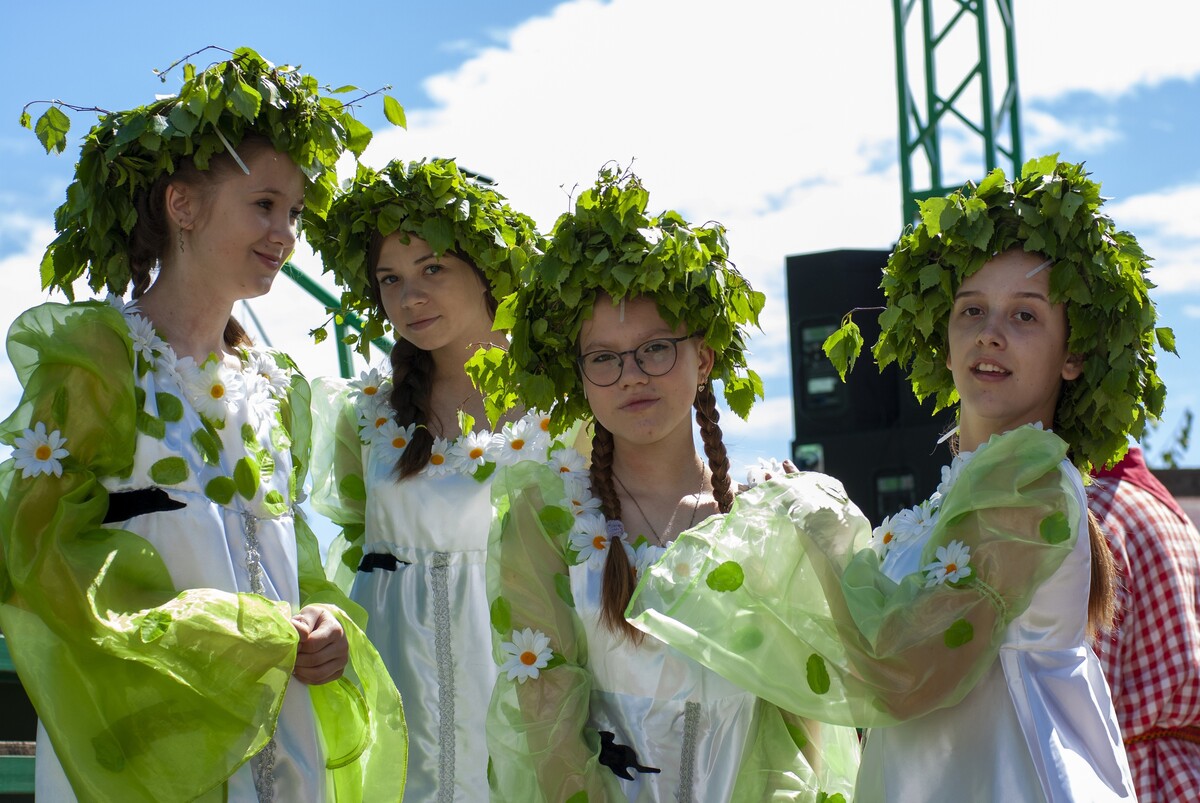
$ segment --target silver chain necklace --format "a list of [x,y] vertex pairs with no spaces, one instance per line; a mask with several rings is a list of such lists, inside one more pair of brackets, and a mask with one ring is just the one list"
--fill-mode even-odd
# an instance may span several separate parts
[[[617,475],[614,470],[611,475],[620,487],[631,500],[646,524],[654,538],[654,544],[660,547],[665,546],[664,540],[657,531],[640,504],[637,499]],[[699,495],[703,492],[704,478],[703,464],[701,466],[699,488],[693,495],[693,510],[687,526],[684,530],[689,529],[695,524],[700,502]],[[678,502],[665,526],[668,531],[678,509]]]

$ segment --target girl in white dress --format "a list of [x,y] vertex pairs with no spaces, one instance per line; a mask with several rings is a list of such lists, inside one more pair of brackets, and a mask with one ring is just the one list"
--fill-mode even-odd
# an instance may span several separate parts
[[[653,571],[630,606],[637,625],[788,709],[829,722],[871,726],[855,791],[858,799],[874,801],[1130,801],[1135,795],[1107,684],[1087,638],[1111,621],[1112,567],[1103,537],[1089,520],[1081,469],[1118,460],[1129,436],[1162,410],[1162,387],[1155,372],[1154,343],[1173,349],[1170,330],[1154,329],[1155,311],[1146,294],[1147,262],[1133,239],[1100,213],[1099,186],[1079,167],[1050,157],[1029,162],[1020,178],[1009,182],[1000,170],[953,195],[923,203],[923,224],[902,237],[885,270],[883,285],[888,300],[875,357],[908,368],[918,397],[936,394],[939,406],[958,402],[957,454],[935,495],[889,518],[873,531],[833,478],[804,473],[766,483],[751,491],[792,524],[796,537],[764,543],[752,527],[727,526],[675,548],[703,549],[700,571],[736,566],[746,581],[733,589],[678,582],[670,573],[671,554]],[[862,342],[849,323],[825,344],[842,371]]]
[[490,480],[495,467],[527,459],[545,461],[551,442],[541,416],[509,411],[495,430],[486,428],[487,412],[463,365],[482,347],[505,340],[503,332],[492,331],[498,301],[509,293],[540,242],[530,219],[511,210],[500,196],[446,159],[411,164],[393,163],[378,172],[363,168],[353,184],[334,203],[328,218],[308,226],[307,235],[345,290],[343,305],[367,317],[367,331],[383,329],[383,315],[397,337],[388,377],[371,370],[355,381],[319,380],[314,385],[314,506],[344,529],[330,549],[329,571],[371,615],[368,631],[405,699],[409,730],[408,796],[427,801],[477,801],[487,799],[487,754],[483,720],[496,672],[490,656],[485,570],[487,536],[492,519]]
[[0,427],[15,456],[0,468],[1,623],[22,680],[39,714],[36,791],[43,800],[399,800],[404,769],[383,765],[377,754],[404,751],[404,725],[398,694],[361,630],[362,612],[323,578],[312,534],[294,507],[306,471],[309,446],[308,385],[285,354],[256,349],[229,314],[235,302],[267,293],[294,244],[300,210],[316,214],[335,179],[322,169],[344,149],[345,114],[324,106],[314,82],[242,48],[229,60],[188,76],[177,96],[106,117],[89,133],[44,266],[53,270],[47,281],[71,296],[71,281],[85,272],[92,287],[122,293],[132,277],[134,302],[46,304],[22,314],[9,333],[9,349],[24,391],[20,406]]
[[[590,470],[570,451],[552,456],[550,467],[525,464],[500,471],[493,494],[502,513],[488,552],[491,622],[502,674],[492,698],[488,721],[493,799],[511,801],[835,801],[848,799],[858,748],[853,729],[812,727],[628,624],[623,615],[635,582],[681,531],[703,521],[721,517],[735,504],[712,379],[723,380],[728,402],[743,416],[762,389],[756,375],[746,368],[744,328],[755,322],[764,301],[728,263],[724,231],[719,225],[692,227],[673,211],[651,218],[645,214],[648,196],[636,177],[607,171],[558,222],[546,255],[515,295],[513,341],[492,390],[513,392],[528,405],[550,408],[554,422],[590,418],[594,427]],[[708,460],[696,452],[693,416]]]

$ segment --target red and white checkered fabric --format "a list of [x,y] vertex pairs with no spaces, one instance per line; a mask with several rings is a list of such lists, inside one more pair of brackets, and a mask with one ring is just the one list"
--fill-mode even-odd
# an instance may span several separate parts
[[[1200,799],[1200,536],[1193,524],[1137,485],[1112,478],[1096,478],[1088,490],[1090,506],[1109,539],[1118,572],[1117,615],[1113,632],[1104,635],[1095,646],[1111,686],[1117,715],[1123,732],[1134,782],[1140,803],[1172,803]],[[1155,730],[1191,728],[1190,733],[1153,736]]]

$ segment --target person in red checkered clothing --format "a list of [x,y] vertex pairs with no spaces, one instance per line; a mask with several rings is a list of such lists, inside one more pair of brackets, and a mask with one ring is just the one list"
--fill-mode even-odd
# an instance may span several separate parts
[[1190,800],[1200,789],[1200,534],[1171,494],[1147,468],[1140,449],[1132,446],[1123,460],[1110,470],[1097,472],[1088,490],[1090,506],[1108,538],[1118,571],[1117,610],[1113,629],[1097,640],[1094,646],[1109,680],[1138,797],[1142,803]]

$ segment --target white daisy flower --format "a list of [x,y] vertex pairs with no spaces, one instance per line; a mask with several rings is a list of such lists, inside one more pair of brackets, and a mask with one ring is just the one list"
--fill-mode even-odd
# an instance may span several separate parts
[[565,481],[578,480],[587,480],[589,475],[585,458],[579,452],[572,448],[561,448],[551,454],[548,463],[551,469],[559,473]]
[[870,545],[880,557],[884,557],[890,549],[898,543],[910,539],[918,529],[917,525],[918,519],[915,509],[907,508],[885,518],[880,525],[873,530]]
[[963,542],[955,540],[945,546],[936,548],[936,560],[926,566],[921,570],[927,573],[926,587],[933,587],[948,582],[953,582],[969,577],[972,571],[969,566],[970,550]]
[[359,379],[350,381],[349,386],[354,389],[356,397],[369,399],[380,397],[385,379],[377,369],[372,368],[368,371],[361,372]]
[[127,302],[121,297],[110,292],[106,294],[104,302],[115,309],[120,312],[124,312],[127,304]]
[[22,435],[15,439],[12,454],[17,468],[21,470],[23,478],[29,478],[44,474],[62,477],[62,467],[61,460],[69,455],[68,450],[62,448],[66,441],[59,430],[47,433],[45,423],[38,421],[33,429],[25,429]]
[[549,438],[551,419],[549,414],[538,411],[532,411],[527,414],[526,418],[532,422],[538,430],[546,434],[546,437]]
[[498,440],[493,433],[485,431],[473,431],[456,440],[450,450],[449,457],[456,470],[465,473],[472,473],[479,467],[494,459],[494,455],[498,450]]
[[198,412],[211,420],[223,420],[231,409],[246,396],[242,375],[228,369],[221,363],[209,360],[198,368],[190,357],[178,361],[178,367],[182,381]]
[[579,555],[577,563],[587,563],[591,569],[601,569],[607,557],[607,553],[610,543],[610,538],[605,521],[602,516],[586,516],[576,520],[570,536],[570,545]]
[[153,363],[155,356],[155,352],[163,352],[166,348],[166,343],[158,335],[153,325],[147,318],[135,313],[126,315],[126,321],[129,328],[129,334],[135,353],[139,354],[148,362]]
[[656,574],[665,574],[669,579],[677,583],[688,583],[699,573],[704,557],[696,547],[689,545],[675,547],[663,560],[661,555]]
[[500,648],[509,656],[499,670],[507,673],[509,680],[518,680],[522,685],[530,678],[537,679],[542,668],[546,667],[553,654],[550,648],[550,640],[544,633],[527,628],[521,631],[513,631],[511,641],[503,642]]
[[523,460],[544,460],[549,443],[548,434],[542,431],[528,416],[518,421],[505,424],[500,434],[501,442],[496,458],[497,464],[502,466],[511,465]]
[[660,560],[666,551],[665,547],[657,546],[647,541],[633,548],[631,561],[635,568],[636,576],[640,579],[648,569]]
[[394,421],[391,407],[382,396],[369,397],[359,397],[356,407],[358,415],[358,423],[361,430],[361,437],[364,443],[379,440],[377,436],[381,429],[387,424]]
[[279,367],[274,355],[264,352],[253,352],[249,361],[249,371],[263,380],[273,396],[280,397],[284,395],[290,386],[290,376],[286,369]]
[[598,498],[590,495],[590,488],[585,486],[576,488],[574,483],[570,483],[567,491],[583,491],[583,493],[570,494],[567,500],[571,506],[571,510],[577,519],[593,515],[601,515],[602,511],[601,502]]
[[446,438],[436,437],[433,444],[429,461],[424,470],[430,477],[437,477],[446,475],[452,472],[454,467],[450,459],[451,444]]
[[391,419],[385,419],[382,425],[374,431],[372,438],[374,444],[396,450],[398,457],[411,441],[416,429],[416,425],[401,426]]
[[260,374],[254,372],[243,375],[243,388],[249,407],[261,421],[273,418],[279,407],[280,403],[271,383]]
[[[174,382],[179,389],[183,390],[183,384],[180,378],[179,366],[180,360],[169,346],[162,348],[154,361],[154,370],[160,377],[164,377]],[[185,359],[191,360],[191,357]]]

